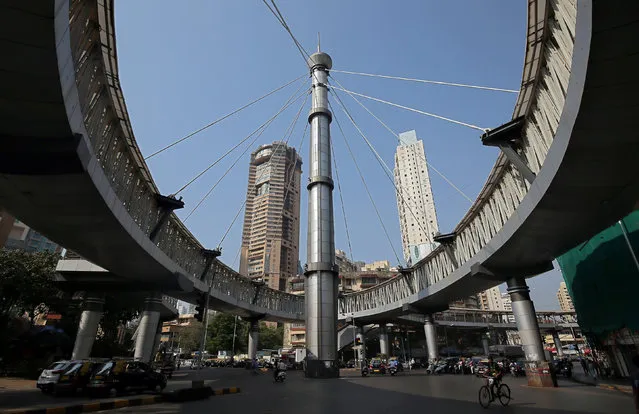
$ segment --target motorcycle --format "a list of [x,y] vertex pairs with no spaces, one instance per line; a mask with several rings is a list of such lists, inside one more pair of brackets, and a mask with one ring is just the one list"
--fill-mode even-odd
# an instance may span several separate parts
[[366,377],[369,373],[369,369],[367,365],[366,365],[362,367],[361,372],[362,377]]
[[397,366],[392,366],[390,367],[389,368],[389,372],[391,376],[395,376],[395,375],[398,371],[398,370]]
[[275,382],[279,382],[284,383],[284,382],[286,378],[286,371],[279,371],[276,376],[275,378]]

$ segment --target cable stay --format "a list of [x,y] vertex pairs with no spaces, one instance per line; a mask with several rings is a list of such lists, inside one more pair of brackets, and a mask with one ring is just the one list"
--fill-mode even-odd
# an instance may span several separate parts
[[[224,179],[243,157],[254,145],[257,140],[276,118],[272,117],[269,121],[246,147],[242,152],[227,169],[223,175],[219,178],[209,190],[200,200],[183,221],[186,222],[191,215],[195,212],[210,195],[221,182]],[[296,123],[300,114],[308,99],[308,95],[310,91],[310,88],[295,99],[291,104],[298,100],[301,96],[306,96],[306,98],[303,102],[295,118]],[[283,111],[279,111],[277,115],[278,115]],[[225,236],[228,232],[228,229]]]
[[353,161],[369,198],[372,204],[385,235],[398,263],[403,263],[400,259],[394,246],[391,239],[386,227],[382,219],[376,204],[371,194],[363,174],[360,169],[353,152],[349,144],[345,134],[337,117],[335,111],[333,111],[331,104],[329,100],[329,107],[330,107],[334,117],[347,148],[350,155]]
[[476,89],[500,92],[513,93],[518,94],[519,90],[508,89],[475,85],[430,80],[393,76],[367,73],[350,71],[330,69],[332,72],[363,76],[406,81],[446,86],[458,87]]
[[[416,154],[425,162],[427,166],[437,173],[447,183],[467,200],[472,204],[473,200],[450,180],[448,177],[441,172],[428,161],[423,153]],[[349,93],[348,95],[353,99],[363,108],[397,139],[398,143],[401,141],[399,135],[377,116],[355,96]],[[335,81],[339,86],[343,88],[343,86],[338,80],[331,76],[331,79]],[[388,171],[391,171],[389,167],[384,163]]]
[[227,156],[237,148],[269,124],[287,108],[300,98],[308,93],[308,90],[299,95],[297,95],[304,85],[303,82],[299,87],[282,107],[278,111],[278,112],[252,132],[230,149],[206,168],[189,181],[172,195],[175,196],[184,190]]
[[[308,99],[308,95],[302,105],[296,114],[293,121],[284,133],[285,139],[284,144],[281,141],[277,143],[273,152],[272,157],[277,156],[282,145],[286,145],[287,146],[303,109]],[[222,244],[237,220],[240,214],[245,208],[248,201],[248,197],[246,197],[240,206],[232,221],[226,230],[217,247],[220,248]],[[259,182],[266,173],[266,171],[262,171],[262,173],[256,178],[256,182]],[[241,251],[241,246],[237,253],[232,266],[234,266]],[[290,174],[287,186],[289,189],[293,174]],[[306,127],[300,141],[300,146],[303,140],[306,130]],[[286,195],[284,199],[286,199]]]
[[[336,93],[332,92],[333,96],[335,96],[342,110],[349,119],[369,148],[373,153],[385,174],[393,186],[396,192],[400,197],[402,204],[406,206],[413,217],[424,234],[428,234],[422,225],[421,222],[417,217],[410,205],[405,199],[402,191],[397,186],[394,181],[393,174],[392,172],[357,124],[352,116],[346,108],[340,98]],[[422,213],[425,217],[426,215],[425,211],[422,205]]]
[[343,198],[343,193],[341,188],[341,184],[338,167],[336,159],[333,145],[331,145],[331,151],[336,178],[339,198],[344,222],[348,246],[349,250],[350,259],[354,264],[354,259],[351,241],[349,227],[347,222],[347,218],[345,210],[345,204]]
[[484,132],[488,131],[489,129],[480,127],[475,125],[456,120],[420,110],[373,97],[359,93],[347,90],[343,88],[333,85],[332,88],[351,94],[375,101],[417,113],[439,119],[444,120],[456,124],[464,126]]
[[274,89],[258,98],[246,104],[202,127],[175,141],[144,158],[146,161],[161,153],[184,141],[201,132],[234,115],[260,101],[292,84],[293,83],[308,75],[304,74],[291,81]]
[[[286,203],[287,197],[291,187],[292,179],[293,175],[296,164],[295,162],[291,167],[291,171],[289,173],[289,180],[285,190],[284,199],[283,197],[284,203]],[[308,128],[309,124],[307,122],[306,125],[299,142],[297,153],[300,154],[303,146],[304,139],[308,130]]]
[[301,44],[296,38],[293,34],[284,17],[277,6],[274,0],[270,0],[273,7],[271,7],[266,0],[262,0],[263,2],[287,32],[290,36],[305,62],[308,66],[308,62],[307,59],[311,57]]

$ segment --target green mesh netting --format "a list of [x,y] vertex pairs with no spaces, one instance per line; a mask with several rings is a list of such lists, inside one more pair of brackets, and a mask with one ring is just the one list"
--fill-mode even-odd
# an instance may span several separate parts
[[[578,315],[580,326],[585,333],[600,338],[604,337],[614,331],[625,327],[634,330],[639,330],[639,272],[633,260],[619,223],[601,232],[585,243],[574,248],[557,259]],[[622,219],[628,230],[630,242],[634,249],[635,254],[639,255],[639,209]]]

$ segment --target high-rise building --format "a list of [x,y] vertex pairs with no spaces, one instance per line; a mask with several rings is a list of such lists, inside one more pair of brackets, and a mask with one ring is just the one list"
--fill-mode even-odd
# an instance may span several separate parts
[[302,161],[295,149],[282,142],[275,142],[261,146],[251,154],[241,251],[240,266],[240,274],[253,279],[261,279],[270,287],[277,290],[286,290],[286,280],[298,275],[299,245],[300,185]]
[[561,282],[557,294],[557,296],[561,310],[567,312],[574,312],[575,308],[571,297],[568,291],[567,286],[565,282]]
[[512,302],[509,293],[501,293],[501,299],[504,312],[505,311],[510,312],[510,314],[506,316],[505,317],[506,321],[510,323],[515,323],[515,318],[513,314],[512,313]]
[[422,141],[417,139],[415,130],[399,134],[400,144],[397,148],[395,156],[395,166],[394,173],[397,190],[397,201],[404,257],[406,261],[413,264],[420,260],[431,252],[435,246],[433,238],[438,231],[438,224],[424,148]]
[[57,244],[12,216],[5,210],[0,213],[0,246],[9,249],[14,249],[25,250],[28,252],[41,252],[45,251],[58,253],[62,251],[62,247]]
[[489,289],[481,292],[478,295],[479,304],[479,308],[483,310],[498,311],[504,310],[504,306],[502,300],[502,295],[498,286]]

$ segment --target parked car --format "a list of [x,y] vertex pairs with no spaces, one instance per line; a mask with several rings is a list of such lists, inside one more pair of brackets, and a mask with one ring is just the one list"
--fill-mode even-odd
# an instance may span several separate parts
[[100,365],[95,371],[87,387],[91,394],[107,394],[111,396],[131,391],[142,392],[146,390],[159,391],[163,390],[166,386],[167,380],[163,374],[155,371],[147,364],[139,361],[125,360],[111,360]]
[[61,374],[59,379],[55,386],[54,391],[56,395],[65,394],[74,394],[86,391],[87,387],[92,375],[98,366],[102,364],[101,362],[93,360],[77,360],[71,362],[67,369]]
[[71,365],[72,361],[64,360],[53,362],[48,368],[43,370],[36,383],[37,388],[38,388],[44,393],[52,393],[62,373]]

